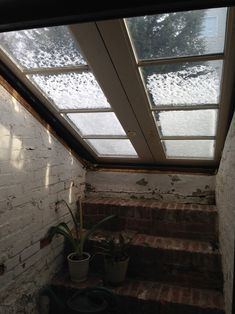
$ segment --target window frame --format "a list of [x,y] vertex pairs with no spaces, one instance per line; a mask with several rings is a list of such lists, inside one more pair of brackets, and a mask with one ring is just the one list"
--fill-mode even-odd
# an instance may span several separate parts
[[[33,85],[25,76],[25,70],[22,74],[20,69],[15,66],[14,62],[3,54],[0,55],[2,59],[24,84],[40,99],[62,124],[66,126],[74,137],[96,158],[98,163],[131,163],[152,164],[172,166],[207,166],[212,167],[218,165],[221,155],[225,138],[227,132],[231,103],[232,87],[234,79],[234,71],[230,71],[235,65],[234,57],[235,47],[235,43],[231,40],[235,33],[233,29],[234,13],[234,9],[228,8],[227,21],[227,29],[225,35],[225,49],[223,54],[224,62],[221,86],[221,105],[213,108],[220,110],[217,127],[217,134],[219,134],[215,149],[215,156],[214,160],[178,159],[166,159],[161,140],[156,134],[156,127],[151,109],[140,77],[138,68],[135,63],[135,58],[132,48],[128,39],[126,29],[123,20],[111,20],[70,25],[69,27],[75,38],[79,38],[79,43],[81,48],[89,62],[90,67],[101,87],[105,92],[106,97],[115,101],[110,101],[112,107],[133,145],[140,157],[138,160],[135,158],[98,157],[85,141],[83,141],[79,135],[67,121],[58,114],[57,109],[53,108],[50,101],[37,90]],[[180,61],[187,59],[202,60],[202,56],[194,57],[179,57]],[[200,106],[186,109],[180,105],[179,110],[194,110],[201,109]],[[154,108],[154,110],[176,110],[176,107],[172,108],[161,107],[161,109]],[[202,105],[203,109],[212,109],[212,105]],[[209,58],[215,58],[215,54],[206,56]],[[87,112],[86,108],[79,111],[72,112]],[[132,81],[128,83],[128,77],[133,77]],[[158,61],[166,63],[166,58]],[[95,51],[100,54],[94,58]],[[170,58],[169,62],[174,62],[174,58]],[[115,36],[115,46],[112,42]],[[117,99],[121,99],[121,107],[119,101]],[[115,50],[117,45],[119,51]],[[91,48],[95,46],[97,50]],[[124,64],[120,62],[121,58]],[[50,70],[44,69],[45,72]],[[68,67],[64,70],[67,71]]]
[[[111,101],[110,103],[112,107],[99,109],[94,108],[80,109],[59,109],[53,102],[49,100],[48,96],[33,82],[26,76],[33,74],[52,74],[67,73],[73,71],[82,71],[87,70],[92,72],[101,88],[103,90],[102,85],[97,78],[90,65],[81,65],[50,68],[40,68],[30,69],[24,68],[14,61],[14,59],[9,55],[0,50],[0,56],[3,61],[29,89],[31,91],[40,99],[53,114],[89,152],[98,162],[104,162],[111,163],[115,162],[128,163],[143,163],[145,162],[150,163],[154,161],[150,152],[149,152],[141,131],[133,115],[132,114],[128,124],[124,126],[116,111],[113,110],[113,107]],[[126,133],[126,137],[122,135],[118,136],[112,136],[114,135],[106,136],[99,135],[93,136],[82,136],[68,119],[64,118],[61,114],[65,114],[67,112],[75,113],[84,112],[114,112],[120,122]],[[94,139],[101,139],[105,138],[110,139],[128,139],[133,146],[138,155],[138,156],[127,156],[122,155],[118,156],[114,155],[99,155],[95,149],[90,146],[85,140],[89,138]],[[82,32],[83,39],[87,42],[87,33],[80,30],[77,32],[76,28],[81,24],[68,26],[73,38],[74,38],[80,49],[80,43],[78,43],[78,33]],[[95,34],[91,30],[90,38],[92,43],[96,39],[98,45],[95,48],[98,51],[104,50],[103,43],[99,42],[98,33]],[[118,81],[116,78],[116,82],[115,90],[119,97],[122,96],[122,101],[124,101],[127,109],[129,105],[125,96],[121,90],[121,86],[118,86]],[[136,149],[136,144],[132,144],[136,137],[142,138],[142,143]],[[100,60],[103,64],[105,61],[105,71],[109,70],[110,66],[106,60]],[[146,146],[146,150],[143,154],[141,146]],[[88,29],[92,28],[94,23],[88,26]],[[112,80],[115,80],[114,75]],[[92,38],[95,35],[96,38]]]
[[[187,166],[205,166],[214,167],[218,165],[220,160],[226,135],[228,128],[231,104],[232,90],[232,86],[234,79],[234,71],[230,71],[235,65],[233,56],[235,55],[235,45],[232,39],[235,34],[233,26],[234,20],[234,8],[227,8],[227,25],[225,35],[225,47],[223,53],[205,55],[203,56],[184,57],[144,60],[138,61],[131,44],[124,20],[119,20],[101,21],[97,22],[97,26],[103,37],[119,76],[122,82],[126,92],[132,103],[138,119],[144,131],[145,136],[148,142],[153,142],[151,138],[156,127],[153,122],[151,123],[149,117],[153,120],[152,111],[178,110],[219,109],[218,121],[216,129],[215,155],[213,160],[201,159],[176,159],[172,158],[165,160],[164,148],[155,143],[150,147],[153,147],[152,152],[155,158],[155,162],[162,165]],[[139,73],[139,67],[148,64],[172,63],[176,62],[193,61],[202,61],[216,60],[223,59],[223,67],[221,81],[221,91],[219,104],[197,105],[192,106],[192,108],[181,106],[168,107],[162,106],[151,108],[149,104],[148,94]],[[207,139],[215,139],[211,136],[199,137],[177,137],[177,139],[198,139],[202,138]],[[125,78],[132,77],[131,83]],[[136,91],[140,91],[137,98],[135,97]],[[167,139],[169,137],[161,137],[162,140]],[[149,113],[144,115],[144,111]],[[114,36],[115,41],[111,40]],[[118,61],[122,58],[122,62]],[[139,109],[144,107],[144,110]],[[174,140],[174,137],[169,138]],[[117,53],[117,46],[119,49]]]

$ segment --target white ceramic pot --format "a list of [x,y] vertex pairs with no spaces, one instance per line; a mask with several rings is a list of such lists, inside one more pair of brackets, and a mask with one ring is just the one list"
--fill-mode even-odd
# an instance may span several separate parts
[[75,282],[81,282],[86,281],[89,268],[90,254],[86,252],[84,252],[83,255],[84,255],[84,259],[78,260],[72,258],[76,255],[76,253],[72,253],[67,256],[69,271],[71,280]]
[[118,284],[122,283],[125,279],[128,266],[129,258],[125,259],[127,260],[117,262],[113,262],[108,259],[105,258],[104,260],[105,268],[105,277],[106,281],[112,284]]

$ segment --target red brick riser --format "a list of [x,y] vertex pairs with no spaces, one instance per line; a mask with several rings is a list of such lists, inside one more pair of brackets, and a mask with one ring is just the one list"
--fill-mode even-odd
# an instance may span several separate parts
[[95,198],[85,200],[83,204],[85,227],[89,228],[95,223],[106,216],[112,214],[116,214],[117,218],[113,222],[108,224],[106,228],[113,231],[127,229],[138,231],[140,233],[169,237],[184,238],[217,242],[218,240],[217,223],[217,214],[216,207],[212,205],[186,204],[168,203],[158,202],[154,200],[125,200],[106,198]]
[[[185,286],[205,288],[210,288],[222,291],[223,283],[223,279],[221,269],[221,256],[218,251],[213,251],[211,247],[208,243],[193,240],[159,237],[141,234],[133,234],[129,253],[131,257],[130,259],[127,276],[131,278],[137,278],[145,280],[168,282]],[[95,254],[95,247],[102,239],[102,232],[97,232],[91,239],[89,243],[89,250]],[[91,266],[93,271],[102,273],[103,269],[103,257],[95,256],[94,261]]]

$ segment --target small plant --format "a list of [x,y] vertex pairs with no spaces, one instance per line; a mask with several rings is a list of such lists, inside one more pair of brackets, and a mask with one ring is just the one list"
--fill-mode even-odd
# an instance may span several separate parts
[[107,283],[113,285],[118,285],[122,283],[125,279],[129,261],[129,254],[128,250],[130,245],[131,239],[130,237],[126,235],[122,232],[121,232],[116,235],[108,237],[101,241],[97,246],[98,252],[96,253],[104,255],[104,269],[105,271],[104,278]]
[[107,237],[106,238],[101,240],[96,246],[97,250],[97,254],[100,254],[104,255],[105,259],[111,262],[120,262],[125,260],[129,258],[129,252],[128,252],[131,240],[131,237],[127,235],[123,232],[121,232],[116,235],[112,235]]
[[53,226],[49,229],[48,234],[51,241],[53,237],[57,234],[59,234],[63,236],[68,240],[72,247],[75,254],[74,255],[73,259],[80,260],[84,259],[84,246],[86,242],[93,232],[94,232],[103,224],[111,219],[112,219],[116,216],[115,215],[111,215],[106,217],[93,226],[90,230],[84,230],[83,227],[83,214],[82,210],[81,199],[79,200],[80,208],[80,213],[79,217],[79,222],[77,218],[73,213],[71,209],[65,200],[62,200],[56,203],[56,205],[59,205],[60,203],[64,203],[69,211],[70,214],[72,218],[73,224],[73,229],[70,229],[67,223],[63,222],[62,222],[55,226]]

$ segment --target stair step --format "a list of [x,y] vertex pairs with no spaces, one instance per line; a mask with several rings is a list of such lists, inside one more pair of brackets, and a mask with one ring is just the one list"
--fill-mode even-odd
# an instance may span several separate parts
[[126,200],[114,198],[88,198],[83,201],[83,206],[85,226],[89,228],[95,223],[107,215],[113,214],[117,214],[117,219],[111,223],[107,225],[111,230],[127,229],[126,228],[134,230],[142,233],[170,237],[187,238],[192,239],[218,241],[217,222],[218,217],[217,213],[216,206],[212,205],[173,203],[160,202],[155,200]]
[[[206,242],[184,239],[170,238],[153,236],[134,232],[130,232],[132,239],[130,250],[130,260],[128,270],[128,275],[132,278],[139,278],[145,280],[155,280],[159,281],[179,283],[186,286],[204,288],[210,288],[222,290],[223,278],[221,268],[221,256],[219,250],[214,250],[210,243]],[[95,253],[95,246],[106,236],[115,233],[108,231],[98,231],[91,237],[89,250]],[[103,258],[97,255],[95,263],[92,266],[93,272],[102,271],[103,267]]]
[[[121,311],[118,313],[139,314],[150,314],[154,313],[165,314],[177,314],[181,313],[190,314],[225,314],[224,309],[223,296],[221,292],[206,289],[186,288],[178,285],[168,284],[157,282],[128,279],[119,287],[107,287],[120,297],[121,305]],[[88,280],[82,283],[74,283],[70,280],[67,272],[63,271],[53,279],[51,285],[62,289],[81,289],[94,286],[102,286],[103,282],[101,278],[96,275],[89,275]]]

